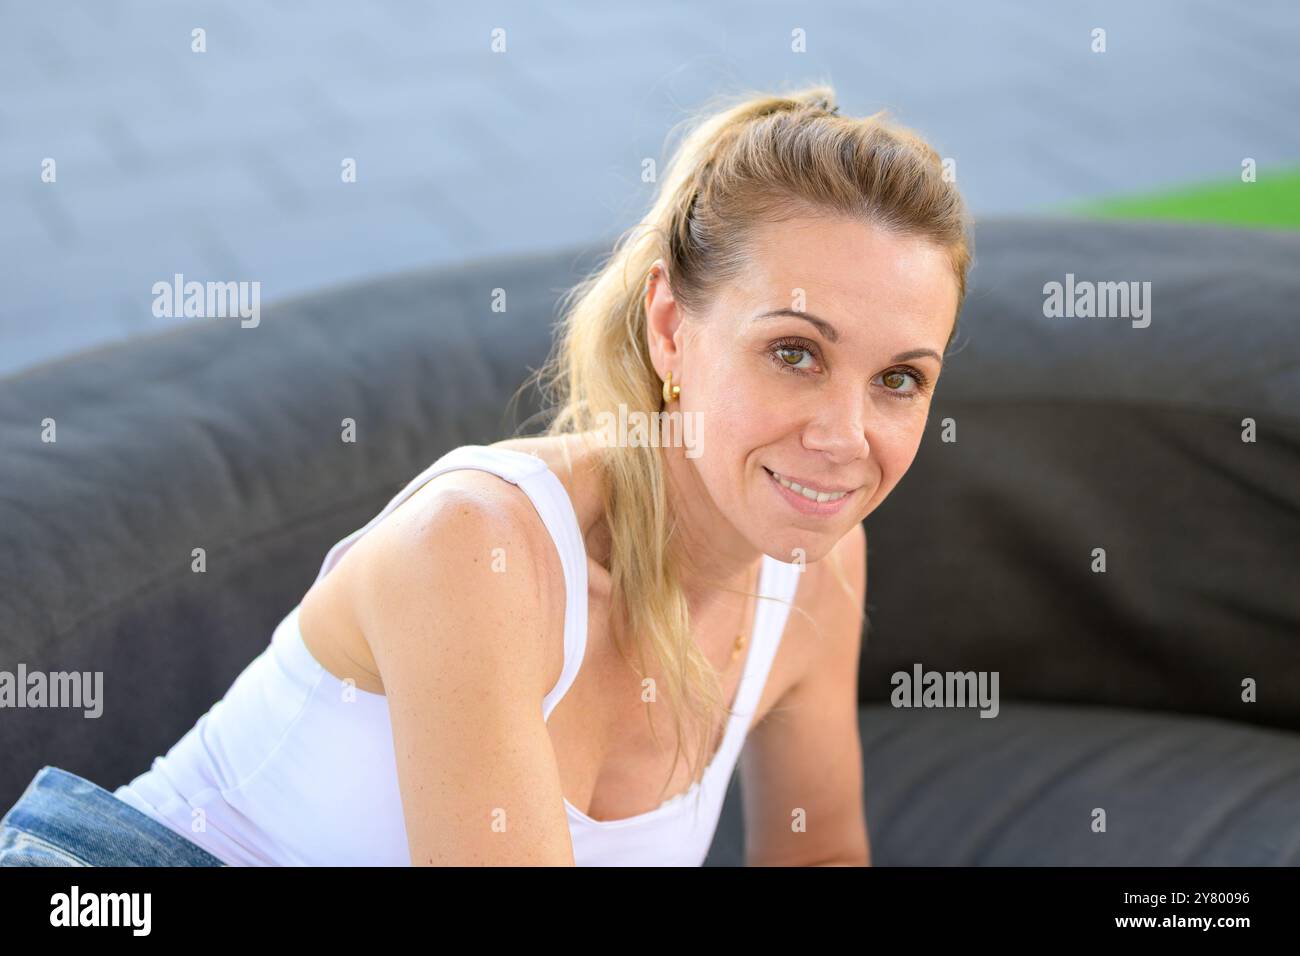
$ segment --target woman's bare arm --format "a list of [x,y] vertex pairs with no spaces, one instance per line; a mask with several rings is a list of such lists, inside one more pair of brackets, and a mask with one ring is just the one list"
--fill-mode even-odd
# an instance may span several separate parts
[[[863,769],[858,717],[857,685],[862,624],[858,611],[864,606],[866,581],[866,541],[863,526],[857,525],[825,560],[839,559],[855,594],[850,601],[825,567],[808,566],[794,603],[815,617],[823,633],[811,634],[803,616],[792,612],[783,641],[806,642],[816,649],[810,669],[781,699],[750,734],[740,758],[747,866],[870,865],[870,850],[863,805]],[[809,586],[815,573],[818,586]]]
[[404,816],[413,865],[574,865],[557,763],[540,705],[559,673],[549,648],[562,647],[562,634],[550,634],[551,622],[563,622],[553,602],[565,600],[558,554],[537,513],[522,491],[505,485],[488,494],[460,482],[412,498],[357,543],[366,544],[353,577],[353,606],[381,673],[389,706]]

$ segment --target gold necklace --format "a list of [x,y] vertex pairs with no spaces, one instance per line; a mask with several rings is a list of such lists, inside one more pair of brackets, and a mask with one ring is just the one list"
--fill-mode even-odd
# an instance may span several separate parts
[[[748,630],[745,626],[748,619],[748,611],[750,599],[746,596],[743,610],[742,625],[742,629],[736,636],[731,654],[730,663],[734,664],[744,649],[748,639]],[[757,591],[757,579],[749,590],[752,591]]]

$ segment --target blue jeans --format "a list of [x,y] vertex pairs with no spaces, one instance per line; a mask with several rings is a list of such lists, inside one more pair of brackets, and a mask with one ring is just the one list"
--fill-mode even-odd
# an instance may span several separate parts
[[0,821],[0,866],[222,866],[226,865],[198,845],[121,800],[103,788],[71,772],[48,765],[39,770],[20,798]]

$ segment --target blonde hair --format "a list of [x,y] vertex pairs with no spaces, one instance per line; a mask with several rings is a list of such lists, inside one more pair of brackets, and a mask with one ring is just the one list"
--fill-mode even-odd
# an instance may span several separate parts
[[[662,258],[674,298],[688,313],[703,314],[713,294],[742,273],[754,225],[801,214],[846,216],[902,235],[923,237],[946,249],[958,284],[958,314],[966,292],[966,276],[973,250],[965,206],[936,152],[914,132],[882,120],[885,111],[860,119],[839,115],[831,86],[819,84],[785,94],[749,92],[703,108],[665,169],[660,188],[644,221],[621,234],[608,258],[564,296],[556,346],[535,377],[543,389],[545,410],[555,415],[545,435],[590,433],[603,413],[617,414],[618,406],[652,415],[662,409],[661,382],[650,359],[643,291],[653,262]],[[683,569],[671,550],[675,526],[657,447],[602,447],[598,453],[604,513],[611,539],[611,632],[624,659],[630,658],[622,630],[631,635],[639,675],[647,652],[659,663],[676,732],[673,771],[685,749],[686,726],[698,727],[697,761],[688,761],[692,781],[699,781],[715,745],[713,729],[726,706],[717,673],[690,638],[688,609],[681,585]],[[836,566],[836,576],[847,593],[854,594]]]

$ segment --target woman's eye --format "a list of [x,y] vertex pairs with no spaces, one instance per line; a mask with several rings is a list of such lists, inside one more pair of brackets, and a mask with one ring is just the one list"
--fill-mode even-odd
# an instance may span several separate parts
[[803,358],[812,359],[812,353],[806,348],[795,346],[781,346],[774,350],[781,364],[788,368],[799,371],[806,371],[810,369],[810,364],[803,364]]
[[[920,388],[920,381],[916,376],[905,370],[897,369],[884,373],[882,381],[887,389],[900,395],[909,397],[917,393]],[[911,387],[906,387],[909,379],[912,383]]]
[[[792,342],[778,343],[769,350],[772,360],[782,369],[803,375],[819,374],[816,354],[812,348]],[[913,399],[924,394],[927,383],[924,374],[909,368],[895,368],[881,374],[879,379],[892,398]]]

